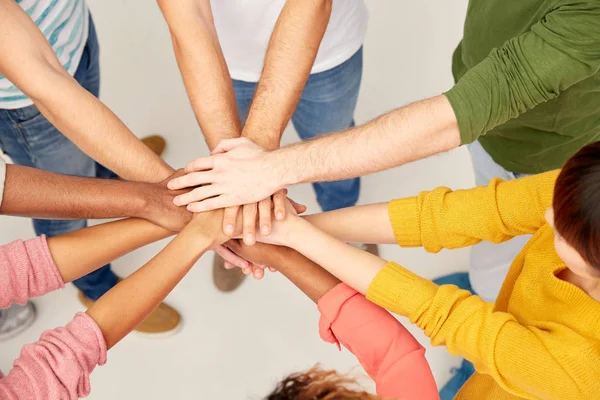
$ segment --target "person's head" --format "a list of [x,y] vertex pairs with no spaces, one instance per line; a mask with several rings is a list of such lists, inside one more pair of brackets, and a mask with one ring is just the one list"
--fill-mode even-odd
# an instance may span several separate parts
[[360,386],[355,379],[339,375],[336,371],[331,371],[323,370],[316,366],[308,371],[301,373],[296,373],[289,376],[280,382],[272,393],[267,396],[265,400],[384,400],[366,392]]
[[600,279],[600,142],[595,142],[586,146],[569,159],[558,176],[555,186],[552,207],[547,210],[546,217],[549,224],[553,227],[555,235],[555,246],[557,253],[567,265],[571,271],[582,277]]

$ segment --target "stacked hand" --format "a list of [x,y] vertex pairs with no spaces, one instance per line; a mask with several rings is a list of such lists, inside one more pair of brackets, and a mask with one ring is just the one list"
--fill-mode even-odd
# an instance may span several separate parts
[[[190,190],[179,194],[173,199],[176,206],[187,206],[187,210],[198,213],[216,209],[224,208],[222,227],[225,235],[233,235],[240,208],[242,208],[243,232],[241,237],[246,245],[253,245],[257,239],[257,232],[262,241],[271,236],[274,224],[285,219],[290,210],[295,214],[304,212],[307,208],[294,202],[289,202],[287,198],[287,190],[282,188],[282,180],[273,161],[269,157],[269,153],[247,138],[223,140],[208,157],[199,158],[186,166],[184,175],[173,176],[168,183],[168,188],[174,191]],[[223,255],[225,268],[241,267],[245,274],[253,273],[255,278],[260,279],[264,273],[265,265],[248,263],[235,254],[234,246],[228,246],[216,249],[218,254]]]

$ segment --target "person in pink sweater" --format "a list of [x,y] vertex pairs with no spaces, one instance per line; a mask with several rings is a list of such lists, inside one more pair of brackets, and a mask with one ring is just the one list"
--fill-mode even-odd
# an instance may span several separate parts
[[[76,399],[90,394],[89,375],[95,367],[106,363],[106,353],[150,314],[186,274],[204,252],[228,240],[222,232],[223,210],[216,212],[198,214],[159,254],[137,271],[119,283],[98,300],[84,313],[78,313],[68,325],[42,333],[38,342],[25,346],[6,377],[0,371],[0,400],[52,399]],[[84,275],[127,253],[147,244],[171,236],[171,231],[140,219],[125,219],[88,228],[48,239],[43,236],[25,241],[19,240],[0,247],[0,308],[7,308],[12,302],[23,303],[29,299],[63,287],[65,283]]]
[[[387,399],[418,400],[428,400],[439,399],[437,388],[428,363],[425,358],[425,350],[409,332],[387,311],[369,301],[362,295],[301,254],[289,248],[258,243],[252,246],[245,246],[242,241],[232,240],[227,245],[238,254],[253,263],[277,269],[317,304],[320,313],[319,334],[324,341],[343,346],[355,355],[369,376],[375,381],[377,395]],[[364,400],[373,400],[378,398],[356,387],[355,382],[332,371],[322,371],[316,367],[306,372],[289,376],[281,382],[266,400],[291,400],[321,398]]]

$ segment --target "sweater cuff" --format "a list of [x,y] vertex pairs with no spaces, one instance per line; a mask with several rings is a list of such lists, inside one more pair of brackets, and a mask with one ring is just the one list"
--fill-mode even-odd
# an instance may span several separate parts
[[40,255],[45,260],[45,265],[50,273],[54,279],[53,287],[52,290],[55,290],[64,288],[64,281],[58,270],[58,268],[50,252],[48,244],[46,235],[42,235],[35,239],[39,240]]
[[418,197],[410,197],[390,201],[388,205],[388,212],[389,216],[397,242],[400,246],[407,247],[418,247],[422,246],[419,216],[418,211]]
[[106,342],[100,329],[96,322],[86,312],[78,312],[73,319],[67,326],[70,331],[74,332],[77,337],[88,346],[89,349],[93,349],[93,352],[97,357],[92,364],[90,372],[96,364],[103,367],[107,360],[107,349]]
[[439,286],[427,279],[421,277],[393,262],[389,262],[376,276],[369,286],[366,297],[367,299],[384,308],[400,315],[409,317],[413,323],[412,316],[420,310],[426,302],[434,296]]
[[332,326],[342,308],[347,301],[358,293],[353,289],[344,283],[340,283],[326,293],[318,302],[318,310],[320,311],[321,315],[319,322],[319,334],[322,340],[328,343],[336,344],[339,350],[341,350],[341,346],[339,341],[332,330]]

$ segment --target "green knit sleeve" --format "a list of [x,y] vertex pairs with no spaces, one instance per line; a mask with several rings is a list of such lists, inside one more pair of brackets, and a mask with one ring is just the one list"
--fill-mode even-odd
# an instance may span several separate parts
[[600,2],[594,1],[558,7],[526,32],[505,42],[501,48],[494,49],[484,60],[468,71],[452,89],[445,93],[453,108],[457,118],[463,144],[471,143],[491,129],[519,115],[541,103],[553,99],[570,86],[595,74],[600,70]]

